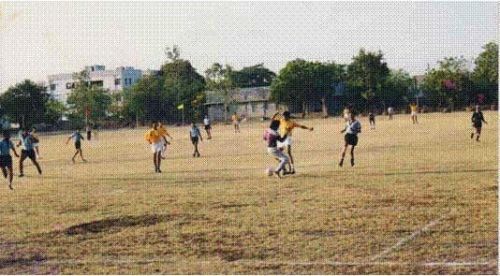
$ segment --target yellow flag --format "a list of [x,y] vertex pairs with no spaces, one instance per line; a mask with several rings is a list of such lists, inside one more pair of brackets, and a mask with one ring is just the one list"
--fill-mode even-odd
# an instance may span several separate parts
[[179,110],[184,109],[184,104],[181,104],[177,106],[178,111]]

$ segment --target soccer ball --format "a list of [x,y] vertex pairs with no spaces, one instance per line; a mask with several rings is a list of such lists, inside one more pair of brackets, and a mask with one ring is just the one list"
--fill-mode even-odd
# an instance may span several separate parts
[[270,168],[267,168],[265,172],[267,176],[272,176],[274,172],[272,168],[268,167]]

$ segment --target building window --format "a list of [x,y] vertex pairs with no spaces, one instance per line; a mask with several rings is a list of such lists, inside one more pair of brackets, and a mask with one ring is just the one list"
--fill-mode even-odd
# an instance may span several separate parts
[[120,83],[121,79],[117,78],[117,80],[116,78],[114,84],[116,85],[120,85]]
[[91,86],[94,86],[103,87],[103,81],[101,80],[97,80],[99,81],[91,81]]
[[51,91],[55,91],[56,89],[56,84],[50,84],[50,89]]
[[66,83],[66,89],[71,89],[75,88],[75,83]]

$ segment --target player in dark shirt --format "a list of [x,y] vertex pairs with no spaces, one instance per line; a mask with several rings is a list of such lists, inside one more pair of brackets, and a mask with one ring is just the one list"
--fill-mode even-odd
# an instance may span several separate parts
[[475,134],[473,129],[473,131],[471,134],[471,139],[475,138],[474,137],[474,133],[475,135],[476,133],[476,141],[479,142],[481,131],[483,121],[486,125],[487,123],[484,118],[483,114],[480,109],[480,105],[476,105],[475,109],[475,113],[474,111],[471,119],[473,128],[475,129]]

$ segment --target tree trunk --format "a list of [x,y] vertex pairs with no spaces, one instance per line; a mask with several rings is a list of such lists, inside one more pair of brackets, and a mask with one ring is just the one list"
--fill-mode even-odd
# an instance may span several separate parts
[[306,112],[307,108],[307,104],[304,100],[302,109],[302,118],[305,118],[307,111]]

